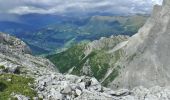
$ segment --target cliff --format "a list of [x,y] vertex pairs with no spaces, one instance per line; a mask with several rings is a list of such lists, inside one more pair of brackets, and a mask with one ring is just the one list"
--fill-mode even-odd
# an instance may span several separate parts
[[170,69],[170,51],[169,53],[170,45],[170,41],[169,43],[170,37],[170,1],[168,0],[164,0],[163,5],[161,6],[157,5],[155,6],[151,16],[146,23],[139,31],[138,33],[131,37],[128,41],[127,45],[123,48],[125,52],[125,56],[120,60],[119,61],[118,65],[120,65],[121,69],[119,75],[110,85],[113,88],[127,88],[131,89],[137,86],[143,86],[148,88],[156,85],[163,86],[169,86],[170,84],[170,73],[169,75]]

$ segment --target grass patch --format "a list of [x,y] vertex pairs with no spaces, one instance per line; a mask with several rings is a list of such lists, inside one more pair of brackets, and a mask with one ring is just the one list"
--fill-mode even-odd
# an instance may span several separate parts
[[35,91],[28,85],[29,83],[32,84],[34,83],[34,79],[32,78],[26,78],[18,75],[10,74],[1,74],[0,77],[0,100],[9,100],[7,99],[12,98],[11,95],[12,93],[21,94],[27,96],[31,98],[35,97],[37,95]]
[[[84,55],[86,44],[84,43],[80,43],[82,44],[75,45],[72,47],[63,52],[56,54],[47,56],[47,58],[55,64],[61,73],[65,73],[69,71],[68,70],[74,67],[71,74],[75,75],[79,75],[80,76],[84,74],[82,71],[82,69],[85,63],[87,62],[87,65],[90,66],[91,72],[90,70],[89,76],[93,75],[99,81],[103,79],[108,71],[108,70],[110,67],[114,67],[118,60],[120,59],[124,52],[122,50],[118,50],[113,53],[108,53],[108,49],[110,49],[108,46],[107,42],[105,43],[106,47],[101,48],[101,50],[96,50],[94,49],[89,55],[85,56],[85,53]],[[106,82],[110,81],[109,82],[114,80],[117,75],[117,71],[113,71],[113,72],[107,80],[106,78]],[[121,41],[119,40],[114,40],[114,42],[113,42],[115,45],[119,43]],[[106,83],[103,84],[107,85]]]
[[47,57],[49,60],[55,64],[61,73],[65,73],[66,72],[71,68],[75,66],[80,66],[80,63],[82,63],[82,59],[85,57],[84,52],[84,50],[86,43],[80,43],[82,44],[75,45],[67,50],[63,52],[56,54],[48,56]]
[[1,65],[0,64],[0,69],[4,70],[5,68],[5,66]]
[[83,59],[79,62],[76,62],[79,64],[76,66],[75,67],[73,71],[72,74],[77,75],[82,75],[81,70],[84,65],[89,58],[91,58],[97,54],[94,52],[92,52]]
[[89,62],[91,67],[91,69],[95,78],[99,80],[104,77],[105,73],[106,74],[108,67],[109,69],[109,64],[111,56],[103,51],[99,50],[101,51],[96,51],[94,52],[95,54],[93,57],[89,58]]
[[[47,58],[55,64],[61,73],[65,73],[69,71],[68,70],[74,67],[74,68],[71,74],[77,75],[81,76],[83,73],[81,71],[83,67],[87,60],[89,61],[89,66],[91,66],[92,75],[98,80],[100,81],[106,74],[109,68],[109,67],[113,67],[109,65],[114,65],[120,58],[122,54],[122,51],[120,50],[117,51],[112,54],[107,53],[107,50],[93,50],[90,54],[86,56],[84,55],[84,51],[86,44],[79,44],[72,47],[65,51],[58,54],[47,56]],[[113,75],[112,75],[113,77],[115,76]]]
[[111,82],[119,75],[119,71],[120,67],[118,65],[117,68],[114,69],[112,73],[111,73],[109,77],[107,77],[103,83],[102,84],[102,85],[107,87],[109,85],[107,84]]

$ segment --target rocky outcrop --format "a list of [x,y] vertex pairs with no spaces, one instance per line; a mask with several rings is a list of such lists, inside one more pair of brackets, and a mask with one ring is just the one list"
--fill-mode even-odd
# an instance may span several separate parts
[[[22,41],[21,40],[14,37],[7,35],[9,34],[0,33],[0,66],[2,66],[4,67],[3,70],[7,71],[5,72],[27,74],[34,76],[33,75],[39,74],[37,75],[43,75],[46,71],[47,73],[50,72],[52,70],[56,70],[56,72],[58,72],[57,69],[54,69],[54,65],[48,60],[44,58],[39,57],[35,57],[31,55],[30,56],[31,51],[27,45]],[[43,67],[46,68],[48,67],[48,70],[44,69],[43,68]],[[39,66],[41,69],[43,70],[39,70]]]
[[170,61],[169,63],[170,55],[169,51],[170,47],[170,42],[169,44],[170,37],[170,1],[168,0],[164,0],[163,5],[163,6],[156,5],[151,16],[146,23],[139,31],[138,33],[131,37],[128,41],[128,42],[124,48],[126,55],[121,60],[120,59],[118,64],[121,66],[121,70],[118,77],[109,85],[114,88],[129,88],[131,89],[137,86],[141,85],[148,88],[151,87],[158,85],[159,86],[169,86],[170,84],[170,73],[169,75],[170,69]]
[[102,39],[96,40],[91,42],[86,45],[84,53],[86,54],[84,55],[87,55],[94,51],[95,50],[99,50],[112,51],[110,50],[115,49],[116,46],[121,43],[127,41],[129,37],[125,35],[126,36],[122,35],[117,35],[119,36],[112,36],[108,38],[104,37],[100,38]]
[[16,53],[20,53],[31,54],[31,51],[29,47],[22,41],[14,37],[7,34],[1,33],[0,31],[0,52],[6,53],[11,52]]

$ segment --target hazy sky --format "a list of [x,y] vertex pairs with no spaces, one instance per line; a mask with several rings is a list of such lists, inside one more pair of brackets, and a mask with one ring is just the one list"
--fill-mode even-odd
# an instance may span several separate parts
[[11,13],[18,14],[38,13],[45,14],[55,14],[74,13],[105,13],[118,14],[137,13],[149,13],[151,10],[153,5],[156,4],[161,4],[162,0],[0,0],[0,13],[7,14]]

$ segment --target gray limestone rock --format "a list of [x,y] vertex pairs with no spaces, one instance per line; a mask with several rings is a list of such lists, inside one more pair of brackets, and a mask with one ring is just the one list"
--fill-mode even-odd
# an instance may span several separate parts
[[30,98],[20,94],[14,94],[16,95],[12,96],[18,100],[32,100]]
[[143,86],[147,88],[157,86],[162,86],[162,87],[170,85],[170,51],[169,53],[170,47],[170,41],[169,43],[170,37],[170,1],[168,0],[164,0],[164,2],[163,6],[156,5],[151,16],[146,23],[139,31],[139,32],[130,38],[129,38],[128,42],[124,48],[125,56],[121,60],[120,59],[118,64],[119,66],[120,64],[121,68],[119,75],[110,85],[110,87],[115,88],[124,88],[131,89],[138,86]]

